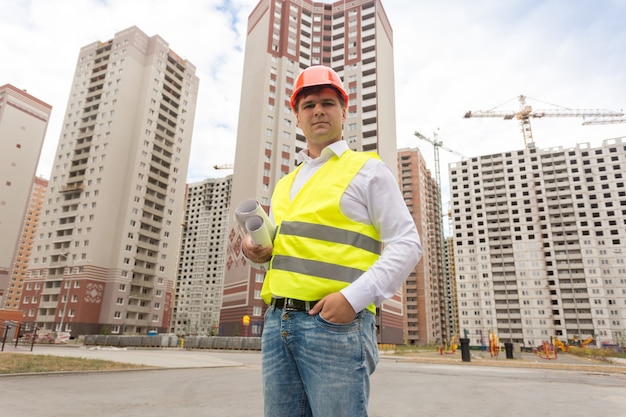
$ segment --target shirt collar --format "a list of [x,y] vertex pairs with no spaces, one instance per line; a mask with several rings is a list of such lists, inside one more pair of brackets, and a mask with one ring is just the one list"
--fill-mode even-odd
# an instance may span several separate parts
[[311,158],[308,153],[308,148],[302,150],[297,154],[296,158],[296,162],[299,164],[303,162],[306,163],[317,162],[321,163],[325,162],[330,159],[334,155],[340,157],[344,152],[348,150],[348,146],[346,140],[341,140],[334,142],[324,148],[318,158]]

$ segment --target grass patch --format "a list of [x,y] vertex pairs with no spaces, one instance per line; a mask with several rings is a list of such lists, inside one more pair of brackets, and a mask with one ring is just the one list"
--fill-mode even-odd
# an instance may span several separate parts
[[589,358],[597,360],[606,362],[610,362],[610,358],[626,358],[626,354],[622,353],[618,353],[613,350],[607,349],[585,348],[580,347],[572,346],[568,352],[576,356]]
[[438,346],[432,346],[428,345],[424,346],[402,345],[379,345],[379,349],[382,351],[393,352],[397,355],[410,354],[428,352],[434,352],[438,351]]
[[105,360],[55,356],[51,355],[39,355],[15,353],[2,353],[0,356],[0,374],[38,373],[47,372],[62,372],[99,371],[126,370],[129,369],[148,368],[147,366],[109,361]]

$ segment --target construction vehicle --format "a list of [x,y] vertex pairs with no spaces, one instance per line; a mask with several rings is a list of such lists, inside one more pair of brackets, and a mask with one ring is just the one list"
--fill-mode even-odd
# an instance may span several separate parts
[[552,339],[554,340],[553,345],[554,343],[555,348],[559,348],[562,352],[569,352],[570,348],[569,349],[569,345],[566,345],[557,338],[555,337]]
[[569,351],[573,351],[577,349],[583,349],[588,348],[591,343],[595,341],[595,339],[592,335],[583,340],[577,335],[574,335],[573,338],[569,339],[568,342]]
[[596,339],[592,336],[587,337],[586,339],[582,340],[577,336],[575,335],[573,338],[568,341],[569,345],[577,347],[584,348],[588,347],[588,345],[594,341]]
[[581,348],[585,348],[591,343],[595,341],[595,340],[596,339],[591,336],[581,342],[580,345]]
[[624,112],[599,109],[573,109],[565,108],[541,110],[534,110],[531,106],[526,104],[526,96],[520,95],[518,98],[520,106],[518,111],[498,111],[495,107],[489,110],[469,111],[465,113],[464,118],[487,117],[501,117],[505,120],[510,120],[514,119],[519,120],[524,140],[524,146],[529,148],[534,147],[534,143],[530,121],[531,118],[555,117],[600,117],[608,119],[624,116]]

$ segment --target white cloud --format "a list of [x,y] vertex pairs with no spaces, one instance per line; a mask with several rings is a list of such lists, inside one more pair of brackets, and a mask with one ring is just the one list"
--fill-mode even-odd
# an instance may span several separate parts
[[[398,147],[419,147],[432,167],[432,146],[413,137],[416,130],[428,136],[439,128],[439,137],[445,145],[469,157],[523,148],[523,140],[517,122],[483,118],[462,119],[467,110],[485,110],[506,102],[502,110],[517,109],[517,95],[526,94],[534,108],[553,108],[547,102],[570,108],[603,108],[617,110],[625,108],[626,86],[626,28],[621,20],[626,13],[626,6],[621,2],[596,2],[588,0],[474,0],[442,0],[435,2],[407,0],[382,0],[394,32],[396,81]],[[79,49],[92,42],[110,40],[115,33],[134,25],[150,36],[160,35],[174,51],[194,64],[200,79],[200,93],[196,115],[189,179],[196,180],[225,173],[212,170],[212,165],[233,162],[234,155],[247,20],[258,0],[180,0],[174,4],[169,0],[38,0],[22,1],[0,0],[0,38],[11,41],[0,42],[0,84],[12,83],[54,106],[38,174],[49,176]],[[535,141],[539,147],[574,146],[578,141],[599,144],[601,140],[625,135],[626,125],[582,126],[582,118],[531,120]],[[441,150],[443,183],[447,183],[447,164],[458,157]]]

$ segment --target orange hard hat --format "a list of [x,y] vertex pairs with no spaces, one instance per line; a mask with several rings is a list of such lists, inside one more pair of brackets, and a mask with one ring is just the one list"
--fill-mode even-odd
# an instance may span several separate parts
[[290,99],[290,103],[293,111],[295,112],[296,100],[297,96],[303,89],[307,87],[328,85],[335,88],[341,95],[344,101],[344,104],[347,108],[348,102],[348,95],[339,76],[332,68],[321,65],[314,65],[316,66],[311,66],[302,71],[295,80],[293,91]]

